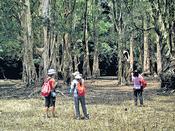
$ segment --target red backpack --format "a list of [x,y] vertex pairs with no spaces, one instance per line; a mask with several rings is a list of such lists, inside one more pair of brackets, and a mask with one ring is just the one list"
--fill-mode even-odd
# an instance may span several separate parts
[[78,82],[77,86],[78,96],[85,96],[85,87],[84,83],[80,82]]
[[144,89],[147,85],[147,84],[146,80],[142,79],[140,81],[141,83],[141,85]]
[[49,82],[51,78],[47,80],[43,83],[41,91],[41,95],[45,97],[49,95],[51,91],[51,87],[49,83]]

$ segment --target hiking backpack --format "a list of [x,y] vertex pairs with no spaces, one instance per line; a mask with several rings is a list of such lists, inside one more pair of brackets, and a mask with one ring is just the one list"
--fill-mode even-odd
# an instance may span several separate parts
[[147,84],[146,80],[142,79],[141,79],[140,83],[141,81],[141,85],[144,89],[147,85]]
[[78,96],[85,96],[85,87],[84,83],[80,82],[78,82],[77,86]]
[[51,79],[49,79],[43,83],[41,91],[41,95],[45,97],[49,95],[51,91],[51,87],[49,81]]

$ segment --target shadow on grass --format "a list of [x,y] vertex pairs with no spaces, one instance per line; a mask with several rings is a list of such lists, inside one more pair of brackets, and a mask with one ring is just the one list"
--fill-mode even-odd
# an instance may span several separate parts
[[[107,85],[109,86],[97,87],[96,85],[94,89],[94,86],[89,87],[87,91],[87,95],[86,98],[87,104],[96,105],[100,104],[105,105],[103,104],[110,105],[119,105],[126,101],[131,100],[133,101],[133,94],[132,87],[130,91],[130,88],[129,90],[124,87],[116,87]],[[12,87],[0,87],[0,99],[29,99],[29,97],[28,96],[36,89],[32,88],[18,88],[14,86],[10,86]],[[158,89],[146,89],[143,93],[144,100],[147,101],[152,101],[152,98],[155,97],[157,90]],[[63,101],[73,101],[72,96],[65,96],[67,97],[61,96]],[[67,95],[67,89],[61,89],[62,92]],[[40,93],[39,93],[32,97],[40,97],[41,99]]]
[[29,94],[35,90],[36,89],[30,88],[19,88],[15,86],[7,86],[9,87],[0,86],[0,99],[25,99],[30,98],[27,96],[31,95]]
[[[133,91],[131,90],[126,90],[126,91],[122,89],[122,90],[118,88],[114,89],[103,88],[103,89],[98,88],[92,89],[92,87],[90,91],[89,89],[88,96],[86,97],[87,101],[87,104],[100,104],[115,105],[119,105],[126,101],[134,100],[133,99]],[[145,101],[152,101],[155,96],[157,90],[155,89],[148,89],[143,92],[143,96]]]

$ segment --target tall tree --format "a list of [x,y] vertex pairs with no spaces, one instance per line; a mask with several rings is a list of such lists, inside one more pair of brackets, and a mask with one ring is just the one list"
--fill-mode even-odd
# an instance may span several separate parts
[[31,84],[31,82],[35,80],[36,78],[37,80],[35,68],[33,61],[33,42],[32,29],[32,25],[30,6],[30,1],[28,0],[22,0],[22,2],[23,2],[25,6],[24,5],[24,10],[22,12],[21,20],[21,24],[23,28],[22,35],[23,33],[23,44],[24,42],[23,47],[23,81],[27,84]]
[[47,73],[47,71],[49,67],[49,23],[50,19],[49,12],[49,0],[42,0],[42,10],[43,26],[43,38],[44,50],[43,54],[44,70],[44,75],[48,74]]
[[99,57],[98,46],[99,48],[98,35],[97,27],[98,21],[98,15],[100,14],[96,14],[99,12],[98,9],[99,11],[98,6],[98,1],[94,0],[92,0],[92,6],[93,4],[92,8],[93,26],[93,36],[94,46],[94,50],[93,65],[92,72],[92,76],[96,78],[97,77],[100,75],[99,64]]
[[114,30],[116,31],[116,35],[119,37],[115,37],[119,39],[117,40],[118,46],[118,72],[117,70],[119,84],[121,84],[123,82],[122,67],[123,49],[123,41],[122,37],[123,27],[124,26],[123,23],[123,16],[122,12],[123,14],[122,7],[122,1],[118,2],[117,2],[114,0],[112,0],[113,8],[114,25]]
[[88,20],[88,15],[87,17],[88,13],[88,0],[85,0],[85,4],[84,15],[83,32],[83,46],[84,54],[83,69],[83,75],[84,77],[88,77],[92,74],[90,72],[89,59],[89,54],[88,39],[88,26],[87,28]]
[[143,37],[144,41],[143,39],[144,45],[144,58],[143,67],[143,71],[149,74],[150,74],[150,54],[149,45],[148,41],[149,33],[146,29],[148,28],[148,21],[147,16],[146,14],[143,18],[143,29],[144,29],[143,33]]
[[130,39],[130,60],[129,58],[130,64],[130,72],[133,72],[134,68],[133,70],[134,60],[134,54],[133,49],[134,51],[133,47],[134,49],[134,34],[132,32]]
[[64,51],[63,56],[64,56],[63,59],[64,63],[63,61],[63,71],[62,71],[64,75],[64,81],[68,83],[66,84],[69,84],[71,78],[71,74],[73,69],[72,63],[73,65],[72,58],[72,49],[71,44],[72,46],[72,40],[71,35],[73,34],[71,34],[73,23],[72,24],[73,19],[73,15],[75,8],[76,4],[76,0],[72,1],[73,0],[65,0],[64,3],[64,21],[65,25],[64,26],[65,30],[63,34],[63,53]]

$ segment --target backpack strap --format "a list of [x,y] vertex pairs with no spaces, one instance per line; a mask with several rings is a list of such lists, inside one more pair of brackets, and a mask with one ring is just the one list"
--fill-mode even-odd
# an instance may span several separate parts
[[45,83],[49,82],[49,80],[53,79],[50,77],[48,78],[47,78],[43,81],[42,85]]
[[45,82],[47,82],[53,78],[51,77],[50,77],[46,79]]

